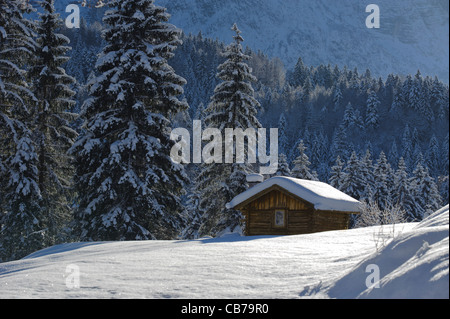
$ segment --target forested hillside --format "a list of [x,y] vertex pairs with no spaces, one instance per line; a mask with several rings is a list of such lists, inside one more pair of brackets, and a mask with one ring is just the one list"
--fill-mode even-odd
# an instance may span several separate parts
[[[170,159],[169,152],[174,143],[170,137],[171,128],[192,128],[193,120],[201,120],[209,127],[259,127],[279,129],[279,175],[324,181],[361,201],[384,210],[401,209],[408,221],[419,221],[449,202],[449,87],[438,78],[416,71],[408,75],[389,74],[384,78],[374,76],[372,70],[336,65],[334,61],[314,66],[306,64],[300,51],[295,66],[288,69],[279,58],[268,56],[246,45],[246,30],[233,26],[234,35],[226,43],[197,34],[187,34],[170,23],[170,15],[151,0],[142,0],[139,6],[132,0],[112,1],[112,11],[92,10],[88,20],[83,16],[79,30],[65,28],[52,0],[43,1],[39,17],[14,2],[0,1],[0,260],[16,259],[41,248],[68,241],[136,240],[219,235],[224,232],[239,229],[239,212],[226,210],[224,204],[246,188],[245,175],[258,168],[246,165],[222,165],[218,171],[199,165],[176,165]],[[98,15],[105,13],[105,18],[101,24]]]

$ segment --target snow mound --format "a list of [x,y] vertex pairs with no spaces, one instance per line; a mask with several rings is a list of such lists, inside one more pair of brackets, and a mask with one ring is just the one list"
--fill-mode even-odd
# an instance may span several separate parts
[[[0,298],[69,298],[170,299],[241,299],[351,298],[449,298],[449,243],[448,206],[419,223],[372,227],[294,236],[265,236],[245,237],[227,234],[220,238],[202,238],[197,240],[124,242],[74,243],[55,246],[35,253],[22,260],[0,264]],[[368,265],[377,265],[380,270],[380,288],[367,288],[366,282],[369,275],[366,271]],[[376,250],[377,240],[375,234],[395,238],[381,249]],[[73,287],[74,280],[78,270],[79,286]]]
[[272,186],[276,185],[314,205],[315,209],[319,210],[338,211],[353,212],[357,213],[361,211],[360,208],[361,203],[355,199],[331,186],[322,182],[297,179],[295,178],[277,176],[269,179],[249,189],[245,192],[235,197],[231,202],[227,204],[227,208],[233,208]]
[[[336,282],[329,290],[328,295],[333,298],[402,299],[449,299],[449,206],[446,206],[424,220],[412,229],[395,238],[387,245],[370,257],[359,264],[348,274]],[[378,282],[372,278],[377,268],[380,274]]]

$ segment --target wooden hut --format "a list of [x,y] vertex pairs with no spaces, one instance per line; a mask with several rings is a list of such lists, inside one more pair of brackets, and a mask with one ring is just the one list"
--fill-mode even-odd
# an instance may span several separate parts
[[360,213],[360,202],[325,183],[285,177],[274,177],[252,187],[245,192],[237,196],[227,205],[229,209],[233,208],[242,212],[245,218],[245,235],[249,236],[268,235],[293,235],[335,230],[347,230],[349,226],[350,215]]

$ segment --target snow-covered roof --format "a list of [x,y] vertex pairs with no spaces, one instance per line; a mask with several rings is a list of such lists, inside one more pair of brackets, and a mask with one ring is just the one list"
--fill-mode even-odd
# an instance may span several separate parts
[[331,211],[353,212],[356,213],[360,212],[360,202],[346,194],[340,191],[328,184],[316,181],[312,181],[286,177],[273,177],[249,189],[243,193],[235,197],[231,202],[226,205],[228,209],[233,208],[264,191],[276,185],[284,189],[288,192],[299,197],[312,204],[316,210]]

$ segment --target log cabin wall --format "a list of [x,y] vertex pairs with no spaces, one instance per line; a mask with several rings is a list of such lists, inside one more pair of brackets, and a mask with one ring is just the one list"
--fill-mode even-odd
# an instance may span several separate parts
[[[348,229],[349,214],[342,212],[326,212],[316,211],[312,204],[298,198],[292,196],[279,187],[275,186],[256,199],[247,201],[241,209],[245,217],[245,232],[247,236],[266,235],[292,235],[305,234],[324,231],[335,230]],[[284,223],[282,226],[277,224],[277,220],[275,215],[277,211],[282,213]]]

